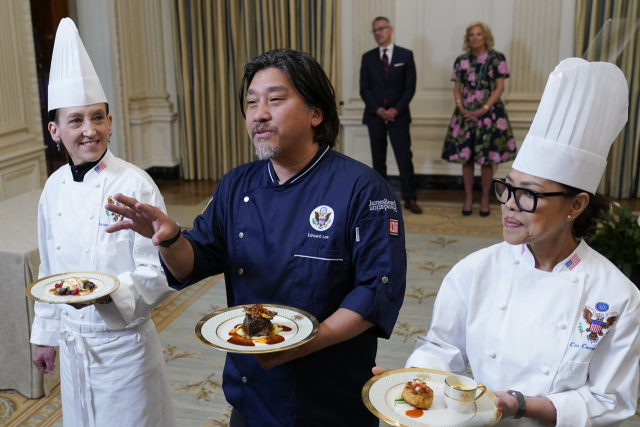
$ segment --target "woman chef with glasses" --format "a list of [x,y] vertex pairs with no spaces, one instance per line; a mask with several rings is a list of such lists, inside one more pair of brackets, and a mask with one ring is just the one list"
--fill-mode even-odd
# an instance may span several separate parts
[[575,426],[618,425],[622,420],[635,414],[638,388],[640,302],[638,290],[610,261],[589,247],[584,240],[599,214],[610,207],[603,197],[594,195],[604,170],[610,146],[627,121],[628,93],[626,80],[621,70],[611,63],[590,63],[581,59],[571,58],[561,62],[551,74],[534,121],[511,170],[504,180],[494,180],[496,195],[502,206],[504,242],[471,254],[456,265],[446,277],[437,296],[428,334],[420,339],[405,366],[463,373],[469,363],[474,379],[496,393],[496,406],[503,411],[501,425],[533,426],[540,425]]

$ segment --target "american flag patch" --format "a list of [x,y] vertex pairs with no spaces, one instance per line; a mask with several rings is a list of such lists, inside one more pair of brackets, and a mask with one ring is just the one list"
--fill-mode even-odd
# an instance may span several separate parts
[[107,166],[102,160],[94,169],[95,172],[99,173],[107,167]]
[[581,260],[577,254],[574,254],[574,255],[570,260],[565,263],[565,265],[569,270],[573,270],[575,267]]

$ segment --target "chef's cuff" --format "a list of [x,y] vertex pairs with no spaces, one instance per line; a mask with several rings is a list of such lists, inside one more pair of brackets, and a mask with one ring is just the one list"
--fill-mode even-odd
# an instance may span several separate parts
[[578,391],[574,390],[571,390],[548,395],[547,397],[556,408],[556,427],[566,427],[582,425],[589,425],[589,412],[584,399]]
[[366,320],[375,324],[377,326],[371,331],[378,336],[387,339],[391,336],[392,331],[398,316],[400,307],[397,306],[383,295],[384,289],[374,289],[364,286],[358,286],[348,294],[341,304],[340,308],[346,308],[359,314]]
[[31,332],[30,343],[42,346],[48,346],[52,347],[59,346],[60,335],[59,331],[47,330],[36,327],[34,321]]
[[180,290],[197,283],[203,279],[212,276],[211,271],[212,260],[209,259],[192,239],[188,234],[188,232],[186,232],[181,235],[191,244],[194,255],[194,262],[193,269],[190,276],[184,282],[180,282],[171,272],[164,262],[160,254],[159,255],[161,265],[167,278],[168,284],[172,289]]
[[422,368],[438,370],[447,372],[451,372],[450,365],[443,360],[438,357],[431,354],[423,350],[417,349],[410,356],[405,364],[405,368]]

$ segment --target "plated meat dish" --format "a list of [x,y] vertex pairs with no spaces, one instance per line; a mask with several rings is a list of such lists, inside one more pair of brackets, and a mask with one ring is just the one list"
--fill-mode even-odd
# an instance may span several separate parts
[[260,303],[252,306],[243,306],[245,315],[244,321],[229,332],[231,338],[227,341],[233,344],[249,346],[254,346],[256,342],[264,344],[275,344],[284,341],[284,337],[278,334],[283,331],[291,331],[291,328],[270,321],[278,314],[265,308]]

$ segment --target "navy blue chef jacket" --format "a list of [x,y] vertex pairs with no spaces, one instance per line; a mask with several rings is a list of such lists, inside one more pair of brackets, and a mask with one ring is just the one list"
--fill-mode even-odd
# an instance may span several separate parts
[[312,314],[321,322],[341,307],[354,311],[377,326],[357,337],[268,370],[263,370],[253,356],[228,353],[223,374],[223,389],[228,402],[243,413],[248,427],[319,426],[378,426],[378,421],[365,407],[361,398],[361,388],[372,375],[377,348],[377,337],[390,338],[404,298],[406,279],[406,257],[404,227],[399,203],[391,186],[370,168],[323,145],[306,167],[284,184],[279,185],[270,161],[257,161],[235,168],[222,178],[207,209],[195,219],[193,231],[183,233],[193,247],[195,256],[194,269],[188,280],[180,284],[165,267],[170,286],[180,289],[224,271],[228,305],[268,303],[297,307]]

